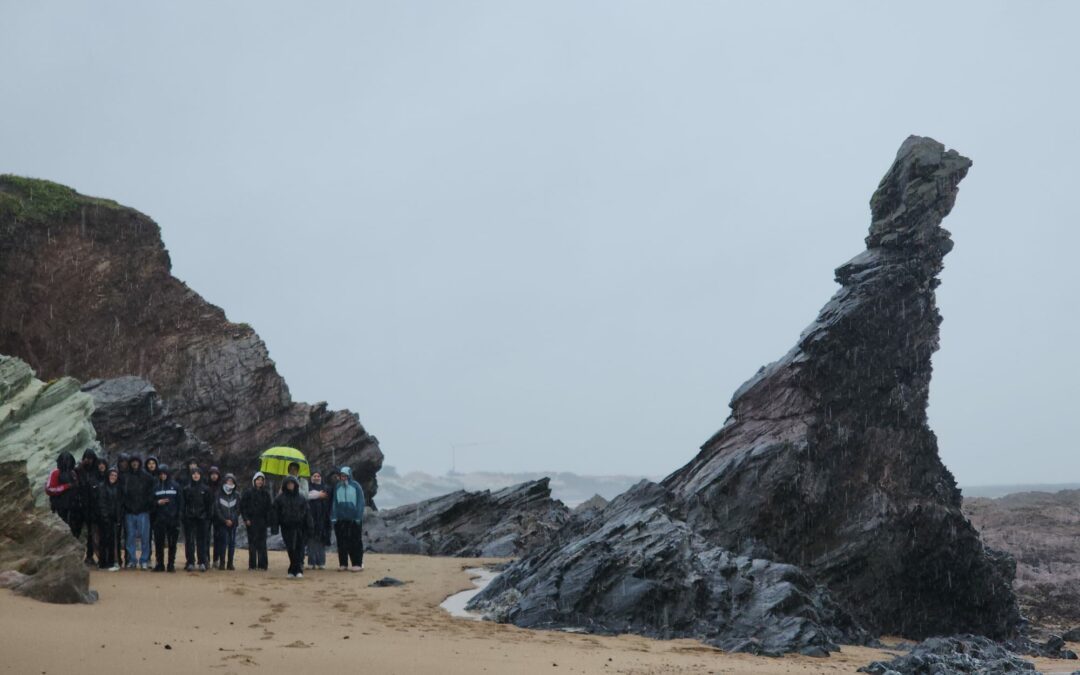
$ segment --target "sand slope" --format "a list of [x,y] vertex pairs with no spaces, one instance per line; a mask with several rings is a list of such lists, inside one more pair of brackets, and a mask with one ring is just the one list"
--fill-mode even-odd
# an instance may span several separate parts
[[[658,641],[633,636],[605,637],[523,629],[453,618],[438,607],[448,594],[473,587],[464,569],[485,561],[411,556],[370,555],[363,573],[311,572],[297,582],[284,578],[285,555],[272,551],[270,573],[228,572],[157,574],[146,572],[93,573],[90,585],[102,595],[97,605],[50,606],[0,590],[0,672],[21,674],[176,673],[210,672],[227,674],[334,672],[368,672],[383,675],[414,673],[634,673],[845,673],[889,654],[881,650],[849,648],[829,659],[794,657],[775,659],[725,654],[690,640]],[[366,584],[386,574],[411,582],[401,588],[370,588]],[[1046,670],[1069,671],[1067,662],[1040,662]]]

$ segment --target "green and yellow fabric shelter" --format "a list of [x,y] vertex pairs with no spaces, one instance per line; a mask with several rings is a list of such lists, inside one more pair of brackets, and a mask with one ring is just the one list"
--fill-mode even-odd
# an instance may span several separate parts
[[310,477],[310,465],[304,454],[295,448],[280,446],[265,450],[260,457],[260,470],[265,474],[275,476],[287,476],[289,464],[295,462],[299,464],[299,477]]

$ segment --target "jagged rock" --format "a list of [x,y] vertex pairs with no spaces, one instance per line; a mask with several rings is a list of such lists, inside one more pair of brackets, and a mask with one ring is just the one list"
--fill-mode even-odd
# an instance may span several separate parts
[[1080,642],[1080,627],[1076,627],[1064,632],[1061,637],[1068,642],[1072,642],[1075,643]]
[[[1080,490],[1065,490],[1055,493],[1037,492],[1015,493],[997,499],[969,498],[964,499],[964,511],[987,544],[1012,554],[1017,562],[1017,574],[1014,586],[1024,616],[1034,624],[1045,627],[1061,627],[1074,625],[1080,621],[1080,539]],[[1080,641],[1079,631],[1072,641]]]
[[860,639],[859,625],[912,637],[968,631],[999,637],[1011,635],[1021,620],[1011,588],[1015,565],[1008,555],[986,549],[960,509],[960,492],[937,454],[936,439],[925,418],[933,352],[938,348],[937,276],[953,243],[940,224],[954,204],[958,185],[972,162],[929,138],[907,138],[871,200],[872,221],[865,251],[836,270],[840,289],[787,355],[767,366],[734,393],[731,417],[692,461],[657,485],[636,487],[583,525],[573,521],[552,545],[517,562],[473,600],[473,608],[498,607],[503,619],[522,626],[571,625],[597,631],[630,631],[648,635],[700,637],[729,649],[758,644],[766,652],[830,650],[835,642]]
[[915,646],[910,653],[887,662],[877,661],[859,669],[859,671],[876,675],[950,675],[956,673],[1027,673],[1036,671],[1034,664],[1023,659],[985,637],[965,636],[931,638]]
[[726,650],[774,655],[794,651],[820,656],[836,650],[838,642],[864,642],[865,636],[829,597],[827,591],[794,566],[735,554],[700,537],[675,515],[670,492],[655,483],[643,482],[617,498],[586,525],[584,533],[563,533],[555,545],[513,564],[470,602],[468,610],[483,612],[490,619],[533,628],[573,628],[602,633],[632,632],[659,638],[697,637]]
[[75,453],[96,444],[90,420],[92,405],[90,397],[80,392],[78,382],[67,377],[49,384],[34,378],[30,366],[18,359],[0,355],[0,574],[4,575],[4,585],[17,593],[48,602],[65,603],[93,602],[97,595],[88,589],[89,575],[83,563],[84,548],[71,534],[69,527],[48,510],[43,486],[61,451]]
[[0,180],[0,352],[21,356],[46,378],[70,375],[86,380],[136,375],[152,383],[177,420],[198,438],[212,445],[221,468],[249,474],[261,449],[277,445],[298,446],[318,466],[350,464],[370,501],[377,492],[376,477],[383,458],[376,438],[367,432],[352,411],[329,411],[326,404],[294,403],[263,342],[249,325],[229,322],[221,309],[211,304],[171,275],[171,263],[156,223],[141,213],[108,200],[86,197],[55,183],[4,175]]
[[80,392],[79,382],[71,378],[45,382],[35,378],[33,370],[22,360],[0,354],[0,461],[26,462],[27,476],[33,488],[33,499],[36,507],[48,510],[48,501],[44,491],[44,485],[61,452],[69,452],[77,458],[88,448],[99,449],[90,420],[93,409],[93,402],[90,396]]
[[711,542],[733,548],[750,538],[761,543],[776,560],[798,565],[824,584],[871,630],[913,637],[969,632],[995,637],[1009,636],[1021,621],[1011,585],[1016,566],[1009,555],[987,549],[961,511],[961,495],[949,470],[942,464],[926,414],[933,353],[938,349],[940,316],[934,296],[945,255],[954,245],[941,223],[954,204],[958,186],[972,162],[931,139],[912,136],[906,140],[871,200],[872,221],[865,251],[835,270],[841,287],[785,357],[765,367],[733,394],[730,417],[693,460],[663,481],[686,511],[689,527]]
[[557,531],[569,518],[569,511],[562,503],[550,498],[549,480],[545,478],[496,491],[467,492],[460,491],[414,504],[368,515],[365,520],[364,535],[366,549],[378,553],[401,553],[469,557],[506,557],[523,555],[549,543]]
[[608,500],[597,494],[575,507],[572,511],[575,517],[593,517],[604,509],[609,504]]
[[135,453],[144,457],[153,452],[161,462],[176,467],[184,466],[189,458],[196,457],[208,464],[214,459],[211,446],[193,435],[173,416],[150,382],[133,375],[107,380],[92,380],[83,384],[82,390],[92,396],[94,403],[92,421],[100,443],[112,459],[122,452]]

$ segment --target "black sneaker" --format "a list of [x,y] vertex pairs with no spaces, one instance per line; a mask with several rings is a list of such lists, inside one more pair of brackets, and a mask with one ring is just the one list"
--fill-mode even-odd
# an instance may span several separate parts
[[226,570],[233,571],[235,571],[235,568],[233,564],[232,563],[228,563],[226,566]]
[[218,561],[216,566],[217,570],[222,571],[225,569],[225,565],[224,561]]
[[175,573],[176,569],[174,564],[169,564],[165,570],[169,573]]
[[194,570],[194,565],[191,563],[187,563],[184,567],[184,572],[189,572]]
[[154,572],[164,572],[165,568],[163,564],[157,563],[152,570]]

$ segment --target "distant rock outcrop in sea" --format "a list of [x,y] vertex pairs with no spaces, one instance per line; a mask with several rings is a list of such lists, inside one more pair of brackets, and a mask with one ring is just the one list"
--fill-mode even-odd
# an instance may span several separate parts
[[294,402],[265,345],[250,325],[229,322],[224,313],[171,275],[171,262],[156,223],[141,213],[108,200],[88,197],[53,182],[3,175],[0,184],[0,352],[23,357],[44,379],[69,375],[85,380],[138,376],[150,382],[177,421],[196,438],[209,444],[223,469],[250,472],[259,451],[278,444],[302,448],[315,465],[350,464],[370,499],[377,491],[376,473],[384,460],[377,439],[366,431],[355,412],[329,410],[325,403],[310,404]]
[[68,377],[49,383],[34,378],[31,368],[19,359],[0,355],[0,585],[23,595],[48,602],[67,603],[93,602],[97,596],[88,588],[89,574],[83,562],[85,548],[72,535],[69,527],[49,509],[44,487],[60,453],[66,451],[79,458],[84,449],[97,447],[90,421],[92,403],[89,396],[80,392],[78,382]]
[[954,245],[941,225],[972,162],[930,138],[907,138],[871,200],[872,220],[864,251],[835,271],[841,287],[787,355],[765,367],[735,392],[728,420],[692,461],[658,484],[642,483],[604,509],[579,533],[566,533],[554,545],[518,561],[474,600],[472,606],[522,626],[571,626],[597,631],[633,631],[649,635],[698,637],[723,647],[774,652],[827,650],[862,633],[854,626],[916,638],[964,632],[1000,638],[1013,634],[1021,620],[1011,585],[1016,565],[1009,555],[988,549],[962,512],[960,493],[940,457],[926,415],[933,353],[938,349],[940,316],[934,297],[944,257]]

